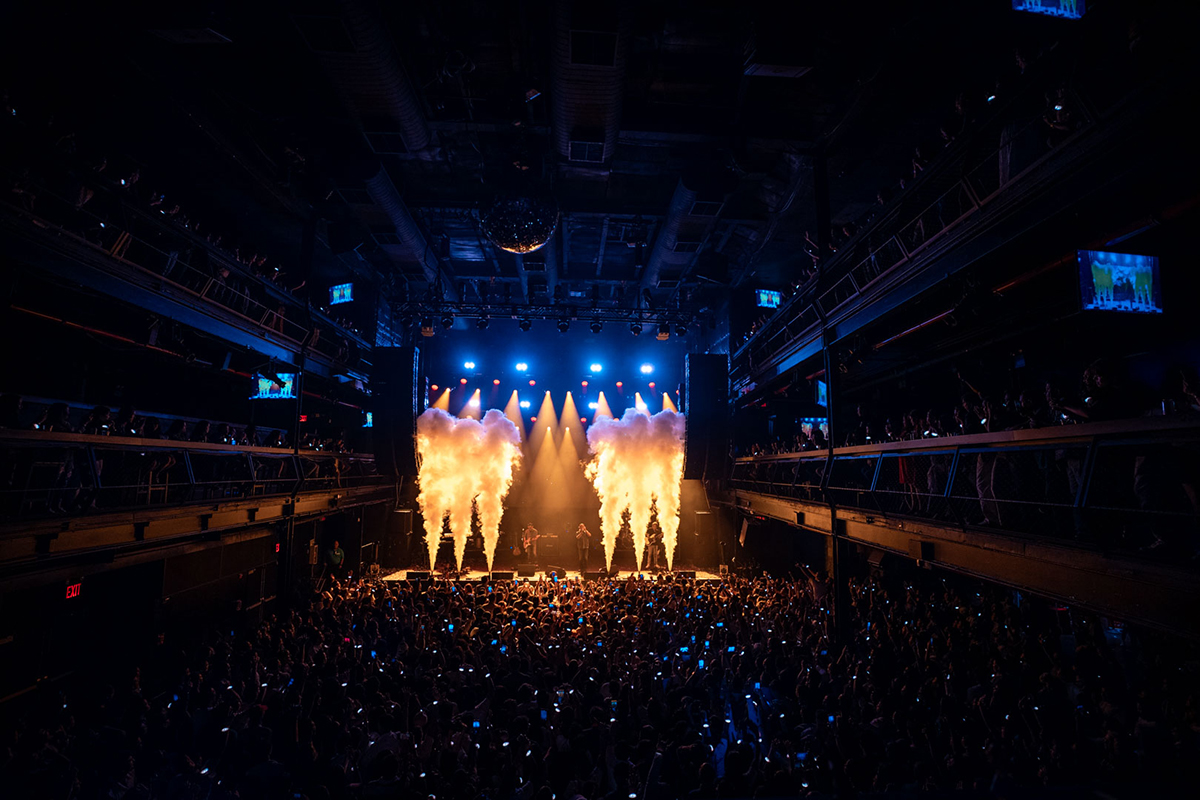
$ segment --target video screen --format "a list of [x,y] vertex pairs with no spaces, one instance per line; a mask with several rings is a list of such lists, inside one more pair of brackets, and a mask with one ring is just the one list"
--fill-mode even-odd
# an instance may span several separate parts
[[1158,258],[1151,256],[1094,251],[1078,251],[1079,277],[1083,310],[1119,311],[1131,313],[1162,314],[1163,310]]
[[[256,393],[249,399],[295,399],[294,384],[295,374],[289,373],[279,373],[268,377],[256,376],[254,382]],[[277,381],[277,377],[282,383]]]
[[368,428],[373,428],[373,412],[367,411],[365,414],[365,419],[363,427]]
[[335,285],[330,287],[330,305],[353,302],[353,283],[344,283],[346,284]]
[[772,290],[758,289],[756,293],[757,306],[763,308],[777,308],[781,304],[782,296],[779,291]]
[[1086,11],[1086,0],[1012,0],[1012,8],[1016,10],[1068,19],[1080,19]]
[[822,407],[827,407],[828,403],[828,388],[826,382],[819,380],[815,380],[815,402]]

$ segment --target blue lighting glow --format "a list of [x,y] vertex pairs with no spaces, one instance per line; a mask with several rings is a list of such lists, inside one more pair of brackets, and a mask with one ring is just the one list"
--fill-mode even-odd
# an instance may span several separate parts
[[530,401],[526,400],[519,401],[519,407],[523,409],[530,409],[531,405]]
[[528,364],[524,362],[520,362],[515,365],[515,369],[519,372],[526,372],[528,369]]
[[593,401],[588,403],[587,406],[590,410],[597,410],[598,408],[598,403]]
[[602,371],[602,365],[599,363],[592,363],[590,366],[590,371],[593,373],[598,373]]
[[470,370],[474,370],[476,367],[476,363],[472,361],[466,361],[463,365],[465,369]]
[[330,305],[346,303],[353,301],[353,283],[335,285],[330,287]]
[[1085,0],[1012,0],[1012,8],[1016,10],[1068,19],[1080,19],[1087,10]]
[[640,370],[641,373],[646,375],[654,373],[654,365],[647,363],[641,365]]

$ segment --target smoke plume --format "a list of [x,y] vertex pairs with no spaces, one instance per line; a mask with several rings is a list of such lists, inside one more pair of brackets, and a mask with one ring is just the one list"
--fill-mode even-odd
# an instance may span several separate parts
[[587,438],[593,458],[585,470],[601,501],[601,531],[607,569],[611,570],[612,558],[624,511],[629,510],[637,568],[641,568],[653,503],[657,505],[657,517],[663,532],[668,568],[672,568],[679,524],[680,494],[684,457],[684,416],[668,409],[652,416],[636,408],[629,408],[619,420],[608,417],[598,418],[589,429]]
[[441,409],[429,408],[417,420],[417,443],[420,459],[418,503],[422,514],[430,567],[434,569],[443,521],[447,519],[453,539],[456,564],[461,569],[466,543],[470,535],[473,509],[478,511],[488,569],[491,569],[503,508],[503,501],[511,485],[514,471],[521,458],[520,435],[515,425],[498,409],[490,409],[481,420],[455,418]]

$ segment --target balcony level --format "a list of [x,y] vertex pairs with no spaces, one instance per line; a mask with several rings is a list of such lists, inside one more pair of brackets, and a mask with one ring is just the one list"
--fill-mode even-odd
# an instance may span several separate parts
[[[861,221],[854,236],[820,264],[818,272],[731,354],[734,391],[747,392],[763,388],[820,351],[826,342],[843,340],[958,273],[987,264],[986,283],[1016,245],[1033,241],[1050,260],[1108,239],[1113,227],[1148,213],[1155,218],[1169,214],[1170,205],[1194,189],[1181,177],[1191,172],[1180,165],[1194,163],[1192,149],[1179,137],[1165,134],[1195,91],[1195,69],[1120,84],[1095,76],[1077,76],[1066,84],[1061,65],[1051,58],[1021,91],[945,150],[896,198]],[[1045,92],[1065,85],[1061,106],[1070,112],[1073,130],[1047,137]],[[1019,269],[1010,264],[1006,269],[1017,275],[1039,265],[1026,263]],[[1139,205],[1149,195],[1162,202],[1150,209]]]
[[768,517],[851,544],[994,582],[1131,621],[1200,637],[1200,522],[1195,465],[1200,448],[1200,420],[1178,418],[1143,419],[900,442],[735,459],[724,501],[746,516]]
[[373,456],[367,455],[87,435],[5,430],[0,437],[0,579],[11,585],[23,581],[43,582],[55,574],[73,575],[166,556],[216,542],[229,543],[264,535],[277,524],[303,520],[354,507],[384,504],[394,500],[394,480],[376,473]]

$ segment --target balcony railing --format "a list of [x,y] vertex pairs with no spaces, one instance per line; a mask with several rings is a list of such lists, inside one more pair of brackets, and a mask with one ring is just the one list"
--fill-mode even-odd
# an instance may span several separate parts
[[387,477],[377,474],[373,455],[284,449],[75,434],[11,431],[0,431],[0,521],[54,515],[67,515],[202,502],[224,501],[342,489],[388,483]]
[[1200,419],[1166,417],[888,443],[820,451],[739,458],[734,461],[731,477],[732,488],[808,503],[828,504],[888,516],[911,517],[960,528],[984,528],[1190,559],[1200,543],[1200,469]]

